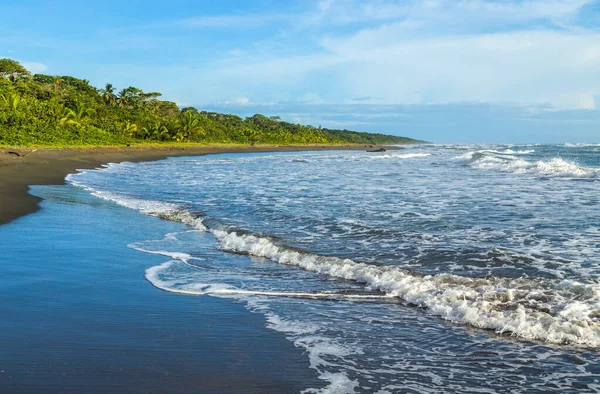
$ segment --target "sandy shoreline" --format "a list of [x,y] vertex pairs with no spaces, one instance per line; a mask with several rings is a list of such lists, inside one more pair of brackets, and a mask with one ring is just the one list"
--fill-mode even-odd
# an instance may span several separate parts
[[254,146],[241,146],[237,145],[229,146],[156,146],[109,148],[58,149],[43,148],[39,149],[21,148],[6,148],[0,149],[0,225],[7,223],[20,217],[38,210],[40,199],[28,193],[29,185],[63,184],[67,175],[81,169],[95,168],[107,163],[129,161],[134,162],[158,160],[173,156],[192,156],[221,153],[246,152],[301,151],[346,150],[355,150],[374,149],[362,144],[355,145],[347,144],[343,145]]

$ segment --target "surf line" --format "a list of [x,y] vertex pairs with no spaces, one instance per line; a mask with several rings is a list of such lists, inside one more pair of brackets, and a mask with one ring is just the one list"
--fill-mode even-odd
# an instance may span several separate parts
[[399,298],[396,296],[383,294],[379,295],[375,294],[371,295],[365,294],[322,293],[296,292],[279,292],[257,291],[248,290],[226,289],[220,289],[205,291],[189,291],[176,289],[166,288],[153,284],[158,289],[169,292],[178,294],[198,296],[209,295],[248,295],[261,296],[278,297],[299,298],[322,299],[388,299]]
[[255,290],[229,289],[216,289],[204,291],[200,290],[189,290],[179,289],[163,286],[151,278],[156,275],[156,270],[159,268],[177,261],[176,259],[158,266],[152,267],[146,270],[146,279],[155,287],[160,290],[167,292],[178,294],[195,296],[214,295],[240,295],[259,296],[280,297],[297,298],[320,299],[394,299],[399,297],[387,294],[350,294],[322,292],[318,293],[304,292],[276,292]]

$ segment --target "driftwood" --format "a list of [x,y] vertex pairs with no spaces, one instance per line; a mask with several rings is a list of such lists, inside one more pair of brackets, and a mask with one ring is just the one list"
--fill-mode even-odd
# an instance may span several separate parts
[[15,156],[19,157],[23,157],[23,158],[36,151],[38,150],[36,149],[33,150],[25,154],[21,154],[15,151],[8,151],[7,154],[15,155]]

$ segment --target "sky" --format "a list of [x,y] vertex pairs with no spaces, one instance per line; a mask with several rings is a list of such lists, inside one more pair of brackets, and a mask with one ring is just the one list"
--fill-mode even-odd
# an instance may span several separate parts
[[163,92],[163,98],[187,106],[247,116],[257,113],[277,115],[290,122],[407,136],[439,143],[600,143],[600,0],[370,0],[239,0],[233,1],[150,0],[56,1],[0,0],[0,56],[16,59],[33,72],[54,75],[71,75],[88,80],[99,88],[109,81],[119,89],[132,85],[147,91]]

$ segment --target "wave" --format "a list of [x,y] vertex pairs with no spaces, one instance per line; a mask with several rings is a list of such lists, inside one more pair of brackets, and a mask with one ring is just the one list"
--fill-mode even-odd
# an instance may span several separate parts
[[147,270],[146,277],[153,285],[164,290],[191,295],[252,295],[315,298],[394,298],[426,310],[431,314],[453,322],[491,330],[530,340],[539,340],[551,343],[600,347],[600,285],[579,283],[572,281],[535,280],[526,278],[473,278],[450,274],[420,275],[392,266],[373,265],[335,257],[312,254],[278,245],[274,240],[266,236],[242,233],[225,227],[207,228],[199,215],[187,211],[175,204],[135,199],[112,193],[93,191],[94,195],[160,218],[181,221],[199,230],[211,232],[219,242],[221,249],[228,252],[247,254],[268,259],[279,264],[296,267],[330,277],[364,283],[366,290],[380,294],[365,294],[251,291],[241,290],[228,285],[195,283],[182,289],[178,281],[161,281],[159,273],[178,261],[186,263],[190,255],[166,252],[155,252],[175,259]]
[[535,150],[522,150],[516,151],[509,149],[507,149],[503,151],[498,152],[501,154],[510,155],[527,155],[535,153]]
[[518,150],[506,149],[501,151],[493,149],[482,149],[480,150],[470,151],[463,154],[459,156],[454,157],[455,160],[462,160],[471,161],[482,157],[491,156],[491,157],[498,156],[511,156],[528,155],[533,154],[537,151],[531,149],[527,150]]
[[562,145],[565,147],[575,148],[586,147],[600,147],[600,144],[588,143],[566,143]]
[[[555,157],[547,160],[529,161],[518,157],[513,157],[514,153],[505,153],[493,150],[480,150],[468,152],[462,155],[454,157],[454,160],[465,162],[473,168],[517,174],[526,174],[545,177],[570,178],[597,178],[600,173],[599,169],[580,166],[578,163],[565,159],[559,157]],[[529,151],[522,151],[518,154],[528,154]]]
[[106,200],[114,202],[122,206],[139,211],[145,214],[167,220],[181,222],[194,228],[200,231],[206,231],[206,228],[200,215],[189,211],[180,205],[171,203],[149,200],[138,199],[111,192],[101,191],[84,185],[76,181],[70,174],[66,178],[72,185],[80,187],[90,192],[91,195]]
[[187,264],[184,260],[188,257],[183,254],[177,255],[177,253],[159,252],[144,251],[153,254],[168,255],[174,259],[158,266],[152,267],[146,270],[146,279],[156,287],[162,290],[180,294],[201,296],[204,295],[243,295],[296,298],[315,299],[351,299],[355,300],[364,299],[373,299],[396,298],[392,295],[378,294],[355,294],[328,292],[296,292],[274,291],[246,290],[240,289],[230,285],[210,283],[196,283],[191,286],[183,288],[174,287],[170,281],[165,281],[160,277],[160,273],[172,267],[173,264],[179,261]]
[[531,162],[521,159],[508,161],[496,160],[492,158],[481,158],[471,165],[476,168],[496,170],[504,172],[519,174],[529,174],[538,176],[557,177],[591,178],[598,176],[598,170],[583,167],[574,162],[560,158],[553,158],[549,160],[543,160]]
[[522,338],[560,344],[575,344],[595,347],[600,346],[600,286],[564,281],[557,283],[536,281],[529,279],[492,278],[482,279],[446,274],[419,276],[391,266],[377,266],[334,257],[321,256],[294,250],[279,246],[266,237],[221,230],[209,230],[216,236],[224,250],[237,253],[244,252],[257,257],[263,257],[278,263],[297,267],[331,277],[354,281],[365,284],[369,290],[377,290],[388,296],[395,297],[415,306],[426,308],[429,313],[450,321],[510,334]]
[[373,159],[393,158],[408,159],[412,158],[427,157],[432,155],[429,153],[404,153],[402,154],[390,154],[375,156],[370,157]]

